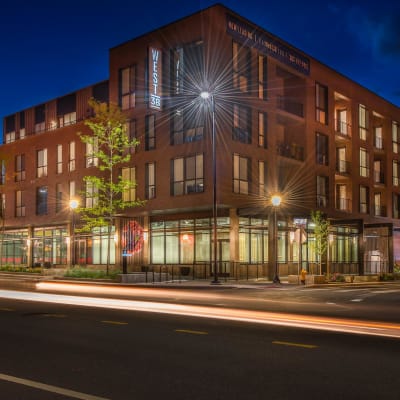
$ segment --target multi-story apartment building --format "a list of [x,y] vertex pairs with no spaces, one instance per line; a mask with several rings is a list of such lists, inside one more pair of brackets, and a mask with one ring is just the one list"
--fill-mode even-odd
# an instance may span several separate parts
[[[208,275],[215,251],[220,272],[229,275],[245,268],[253,274],[271,277],[278,262],[282,275],[296,270],[301,265],[312,271],[317,261],[314,230],[310,216],[311,210],[321,210],[330,221],[329,250],[323,261],[323,271],[337,272],[364,274],[390,271],[400,252],[395,240],[400,221],[400,112],[399,108],[221,5],[217,5],[112,48],[109,55],[109,80],[19,112],[4,118],[4,143],[1,147],[3,231],[2,263],[67,265],[73,262],[90,265],[104,264],[107,237],[100,228],[89,235],[75,234],[73,228],[80,220],[69,207],[69,200],[75,198],[87,205],[91,199],[80,196],[83,176],[96,173],[96,161],[76,133],[89,131],[82,121],[91,116],[88,100],[92,97],[119,104],[129,120],[128,133],[140,141],[127,165],[121,166],[121,173],[137,181],[137,187],[130,195],[147,201],[143,207],[129,209],[115,218],[115,239],[112,244],[112,262],[120,266],[122,253],[121,238],[133,228],[137,238],[130,251],[129,270],[152,265],[191,265]],[[275,209],[271,204],[271,196],[277,193],[282,196],[282,204]],[[204,90],[211,95],[208,100],[199,96]],[[215,238],[212,232],[217,222]]]

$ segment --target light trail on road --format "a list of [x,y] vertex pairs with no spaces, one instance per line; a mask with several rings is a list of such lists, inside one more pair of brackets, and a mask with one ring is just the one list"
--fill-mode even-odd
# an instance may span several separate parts
[[60,304],[101,308],[166,314],[192,317],[216,319],[240,322],[283,326],[336,332],[400,338],[400,324],[374,321],[346,319],[272,312],[250,310],[178,304],[97,297],[89,297],[44,293],[0,290],[0,298]]

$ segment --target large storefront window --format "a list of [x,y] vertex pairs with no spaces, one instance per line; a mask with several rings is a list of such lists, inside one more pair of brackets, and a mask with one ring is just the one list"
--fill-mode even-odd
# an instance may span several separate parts
[[67,264],[67,232],[65,228],[53,228],[35,228],[33,232],[32,244],[33,254],[33,265],[46,265],[44,264],[53,265],[63,265]]
[[268,220],[255,218],[239,218],[239,261],[247,263],[266,263],[268,260]]
[[[187,219],[168,221],[159,221],[151,223],[151,264],[190,264],[200,262],[210,262],[211,257],[212,235],[212,219],[208,218],[200,219]],[[218,241],[223,242],[225,237],[229,237],[229,218],[217,218],[218,230]],[[218,256],[221,260],[227,256],[222,254]]]
[[[108,227],[100,227],[93,230],[92,242],[92,246],[91,253],[89,250],[87,253],[90,257],[90,252],[92,255],[92,264],[107,264],[108,241],[109,239],[108,231]],[[116,228],[112,227],[112,231],[110,236],[110,253],[109,264],[115,264],[115,245],[114,234]]]
[[27,247],[28,232],[25,230],[21,230],[19,231],[10,231],[6,232],[2,235],[1,246],[1,265],[27,265],[27,253],[28,245]]

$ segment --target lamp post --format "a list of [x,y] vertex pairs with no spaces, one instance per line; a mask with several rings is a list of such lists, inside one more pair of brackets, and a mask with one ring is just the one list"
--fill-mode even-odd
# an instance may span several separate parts
[[75,265],[75,210],[78,208],[79,204],[78,200],[74,199],[69,200],[69,205],[71,213],[71,238],[70,243],[71,249],[71,253],[70,265],[73,266]]
[[214,274],[214,278],[211,284],[220,284],[218,277],[217,247],[217,189],[216,158],[216,132],[215,109],[215,104],[214,97],[212,93],[208,91],[203,91],[200,93],[200,97],[205,100],[210,101],[211,108],[212,122],[212,162],[213,184],[213,206],[212,210],[213,222],[213,254]]
[[279,273],[278,258],[278,236],[277,215],[277,210],[279,207],[282,201],[282,197],[279,195],[273,195],[271,198],[271,203],[273,208],[274,216],[274,242],[275,264],[275,271],[273,281],[273,283],[280,283]]

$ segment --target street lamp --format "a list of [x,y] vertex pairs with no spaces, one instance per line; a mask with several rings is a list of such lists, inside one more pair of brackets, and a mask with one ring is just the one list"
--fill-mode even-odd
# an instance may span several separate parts
[[280,283],[279,273],[278,258],[278,236],[277,215],[277,210],[279,207],[282,201],[282,197],[279,195],[273,195],[271,198],[271,203],[273,208],[274,214],[274,242],[275,264],[275,272],[273,280],[274,283]]
[[217,248],[217,192],[216,187],[217,183],[216,164],[216,133],[215,110],[215,104],[214,97],[212,93],[208,91],[202,91],[199,96],[204,100],[210,101],[211,106],[212,122],[212,161],[213,183],[213,207],[212,211],[213,221],[213,254],[214,274],[214,278],[211,284],[219,284],[218,275]]
[[71,235],[70,245],[71,247],[71,255],[70,262],[71,266],[75,265],[75,211],[78,207],[79,205],[79,201],[75,199],[70,199],[69,203],[69,207],[72,215],[71,216],[71,226],[72,224]]

